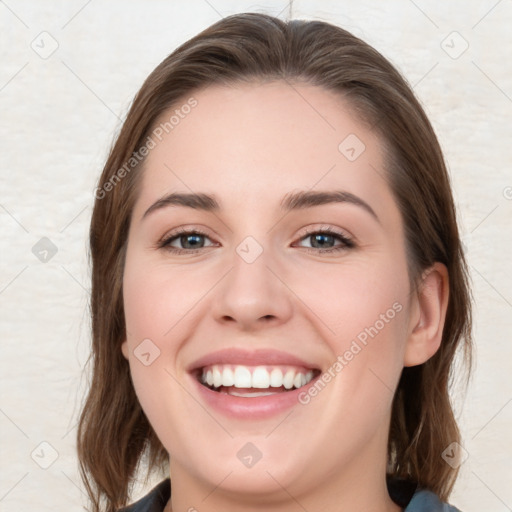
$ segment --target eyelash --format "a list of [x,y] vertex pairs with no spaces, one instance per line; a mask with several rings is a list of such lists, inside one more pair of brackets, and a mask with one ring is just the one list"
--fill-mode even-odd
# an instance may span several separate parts
[[327,249],[319,249],[304,247],[308,252],[321,253],[328,253],[337,252],[345,250],[355,248],[355,242],[350,238],[340,232],[338,232],[329,227],[324,228],[316,229],[306,229],[306,232],[299,238],[302,240],[316,234],[322,234],[332,236],[340,241],[341,241],[341,245],[337,246]]
[[[354,248],[356,245],[352,239],[341,233],[336,231],[329,227],[317,229],[307,229],[305,233],[300,237],[300,241],[317,234],[322,234],[332,236],[340,241],[342,244],[328,249],[320,249],[309,247],[302,247],[308,252],[324,254],[342,251]],[[170,246],[171,242],[184,235],[197,235],[209,238],[208,234],[198,229],[192,229],[180,228],[158,242],[157,247],[175,254],[194,254],[206,248],[204,247],[193,249],[182,249]]]

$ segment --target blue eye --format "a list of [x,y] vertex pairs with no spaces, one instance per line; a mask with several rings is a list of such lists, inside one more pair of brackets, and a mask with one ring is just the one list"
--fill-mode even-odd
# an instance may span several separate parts
[[182,234],[179,238],[175,239],[180,242],[182,248],[187,249],[194,249],[205,246],[204,236],[196,233],[193,234],[183,235]]
[[[213,246],[213,244],[206,234],[196,231],[183,231],[181,232],[170,236],[162,241],[159,245],[160,248],[164,248],[172,252],[192,252],[205,247]],[[207,240],[210,240],[209,244],[206,243]]]
[[[302,247],[313,253],[326,253],[346,250],[355,247],[355,242],[341,233],[335,232],[330,229],[324,229],[326,230],[310,231],[300,238],[298,243],[293,246]],[[183,254],[189,254],[197,252],[208,247],[218,246],[206,234],[196,230],[181,230],[172,234],[158,243],[158,248],[164,249],[172,253]],[[309,245],[303,245],[309,243]]]
[[319,249],[313,252],[331,252],[351,248],[355,246],[354,242],[340,233],[336,233],[330,230],[325,230],[321,231],[316,231],[308,232],[307,235],[300,239],[303,241],[309,241],[310,246],[298,245],[310,249]]

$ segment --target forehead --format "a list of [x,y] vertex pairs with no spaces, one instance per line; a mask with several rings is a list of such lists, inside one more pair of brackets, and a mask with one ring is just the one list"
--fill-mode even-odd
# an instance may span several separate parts
[[[155,126],[168,126],[146,158],[139,205],[140,209],[169,192],[203,192],[216,195],[228,207],[239,208],[243,205],[278,203],[285,194],[293,190],[330,189],[342,189],[365,197],[367,201],[378,204],[392,199],[384,178],[382,145],[379,138],[351,113],[346,102],[342,97],[317,86],[278,81],[264,84],[244,84],[233,86],[211,86],[191,94],[197,104],[193,108],[180,110],[180,105],[186,105],[189,97],[184,98],[160,117]],[[173,123],[165,125],[174,113]]]

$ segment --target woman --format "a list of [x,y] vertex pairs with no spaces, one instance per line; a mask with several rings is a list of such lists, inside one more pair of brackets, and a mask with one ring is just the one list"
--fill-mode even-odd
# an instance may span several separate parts
[[323,22],[283,21],[262,14],[241,14],[225,18],[178,48],[151,73],[136,97],[99,180],[91,225],[93,354],[91,387],[80,420],[77,443],[82,473],[94,511],[115,511],[129,503],[129,488],[142,461],[168,478],[129,511],[290,510],[367,510],[416,512],[455,509],[445,505],[457,474],[460,436],[447,393],[455,350],[461,347],[470,363],[471,315],[467,274],[447,172],[436,136],[418,101],[399,73],[374,49],[342,29]]

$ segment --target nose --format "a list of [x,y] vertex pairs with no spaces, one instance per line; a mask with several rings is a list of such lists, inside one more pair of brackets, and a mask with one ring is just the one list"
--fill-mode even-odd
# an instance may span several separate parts
[[254,262],[248,263],[236,254],[233,259],[233,266],[216,288],[216,295],[213,301],[213,313],[216,321],[225,324],[232,324],[245,331],[255,331],[264,327],[277,326],[286,322],[292,317],[293,308],[292,293],[279,273],[268,254],[264,251]]

